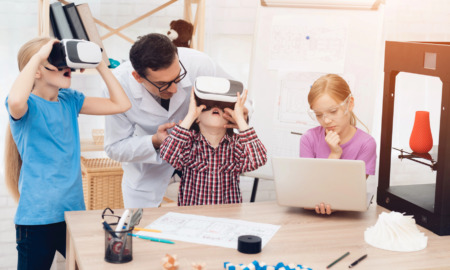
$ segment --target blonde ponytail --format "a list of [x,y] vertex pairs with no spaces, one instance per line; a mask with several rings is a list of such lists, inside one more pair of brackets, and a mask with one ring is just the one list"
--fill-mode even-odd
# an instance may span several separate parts
[[[21,158],[11,132],[9,123],[6,129],[5,148],[5,182],[8,189],[14,199],[18,201],[20,197],[18,186],[19,179],[22,162]],[[22,71],[33,55],[37,53],[41,47],[45,45],[49,40],[50,42],[50,37],[37,37],[25,43],[19,50],[17,58],[18,60],[19,71]]]
[[5,164],[5,182],[8,189],[12,197],[18,202],[20,195],[18,188],[19,177],[22,164],[22,161],[16,145],[13,139],[9,123],[6,128],[5,149],[5,158],[4,156]]

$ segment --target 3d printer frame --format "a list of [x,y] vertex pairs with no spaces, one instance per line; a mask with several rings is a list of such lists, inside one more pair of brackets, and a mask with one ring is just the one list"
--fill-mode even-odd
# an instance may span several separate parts
[[[379,179],[377,194],[377,204],[391,210],[413,215],[417,223],[439,235],[450,235],[450,42],[399,42],[387,41],[385,49],[384,83],[382,121],[380,148]],[[390,186],[392,139],[395,93],[396,77],[401,72],[405,72],[438,77],[442,82],[442,94],[440,120],[439,143],[436,163],[434,164],[436,172],[436,183],[395,186]]]

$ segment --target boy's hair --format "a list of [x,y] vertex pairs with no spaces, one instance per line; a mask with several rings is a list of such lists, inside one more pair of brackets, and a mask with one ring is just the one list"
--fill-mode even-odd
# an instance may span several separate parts
[[[206,105],[207,108],[218,107],[222,109],[222,110],[225,108],[229,108],[233,109],[235,103],[229,102],[225,102],[206,100],[198,98],[195,94],[195,99],[197,106],[202,105]],[[200,133],[200,129],[198,123],[194,122],[191,126],[190,130],[194,130]],[[234,133],[233,128],[227,128],[226,134],[227,133],[231,137]]]
[[[308,102],[311,107],[314,102],[321,96],[324,94],[328,94],[332,98],[338,103],[342,102],[351,95],[351,91],[349,86],[347,82],[340,76],[335,74],[328,74],[322,76],[314,82],[312,86],[308,95]],[[350,113],[350,125],[356,126],[358,120],[368,131],[368,129],[356,116],[352,110]]]
[[[5,145],[5,179],[6,185],[13,198],[17,201],[19,200],[20,194],[18,189],[18,185],[22,163],[22,161],[16,145],[13,139],[9,123],[6,128]],[[32,56],[38,52],[40,48],[50,41],[50,37],[37,37],[25,43],[19,50],[17,57],[19,70],[22,71],[23,69],[30,60]]]
[[154,71],[167,68],[172,64],[177,54],[177,47],[173,43],[167,36],[160,34],[155,33],[151,33],[141,37],[134,43],[130,50],[129,58],[134,69],[141,77],[146,77],[146,69],[149,68]]

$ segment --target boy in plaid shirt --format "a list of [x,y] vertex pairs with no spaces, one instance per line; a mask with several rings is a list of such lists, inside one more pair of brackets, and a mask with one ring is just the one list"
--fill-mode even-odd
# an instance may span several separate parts
[[[179,189],[178,206],[217,204],[242,203],[242,198],[239,186],[239,178],[241,173],[255,170],[266,163],[267,159],[265,147],[258,138],[253,128],[248,127],[244,114],[244,105],[247,95],[246,89],[241,97],[237,92],[237,101],[234,105],[234,110],[225,107],[231,103],[214,102],[197,99],[200,105],[198,107],[194,91],[192,91],[188,113],[182,122],[174,128],[170,135],[166,138],[161,146],[161,157],[178,170],[183,172]],[[235,121],[239,129],[239,134],[234,133],[232,129],[226,129],[228,121],[223,118],[223,113],[228,113]]]

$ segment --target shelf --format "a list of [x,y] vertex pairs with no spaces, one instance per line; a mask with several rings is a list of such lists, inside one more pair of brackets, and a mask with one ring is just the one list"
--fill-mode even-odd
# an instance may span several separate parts
[[[204,49],[205,21],[205,11],[206,9],[205,0],[184,0],[184,6],[183,11],[185,20],[193,24],[194,28],[193,35],[191,42],[191,48],[201,51],[205,50]],[[114,35],[116,35],[133,44],[134,44],[135,40],[123,34],[121,31],[132,26],[159,11],[166,8],[175,3],[182,0],[167,0],[167,2],[162,4],[159,6],[116,28],[110,26],[96,18],[93,19],[98,25],[104,28],[109,32],[100,38],[104,40]],[[50,30],[50,14],[49,10],[50,0],[38,0],[38,34],[41,36],[49,36]],[[63,4],[68,4],[69,2],[65,0],[57,0]],[[194,16],[193,11],[193,6],[196,7]]]
[[408,149],[409,150],[400,149],[393,147],[393,149],[398,151],[401,153],[398,156],[399,159],[408,159],[413,161],[430,167],[433,171],[437,171],[437,153],[438,147],[436,144],[429,153],[417,153],[412,151]]
[[387,190],[391,195],[397,196],[421,208],[434,213],[434,208],[435,194],[436,184],[419,184],[417,185],[390,186]]

